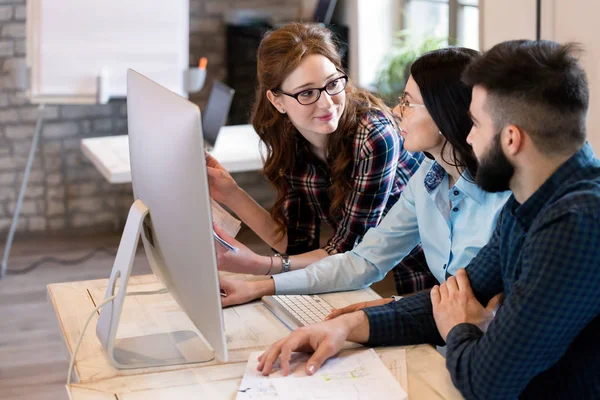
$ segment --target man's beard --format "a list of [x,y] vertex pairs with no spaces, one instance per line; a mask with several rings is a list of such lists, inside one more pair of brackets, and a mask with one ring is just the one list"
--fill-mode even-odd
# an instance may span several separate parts
[[514,168],[503,152],[500,141],[500,135],[498,132],[494,138],[487,153],[483,155],[479,163],[475,183],[484,191],[493,193],[506,191],[510,189],[509,185],[510,181],[514,174]]

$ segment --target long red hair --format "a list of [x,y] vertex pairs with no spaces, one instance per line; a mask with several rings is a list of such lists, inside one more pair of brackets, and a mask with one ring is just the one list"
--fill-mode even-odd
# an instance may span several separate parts
[[[277,224],[279,233],[284,234],[288,223],[284,207],[285,200],[288,189],[285,177],[290,175],[294,167],[296,158],[296,141],[294,135],[299,134],[287,116],[279,113],[266,96],[267,91],[279,87],[287,76],[309,55],[321,55],[329,59],[339,70],[343,70],[337,44],[331,31],[317,25],[293,22],[266,34],[259,47],[257,57],[257,69],[258,81],[251,119],[254,128],[266,146],[267,152],[264,167],[264,174],[277,190],[277,198],[270,212]],[[346,104],[337,129],[328,138],[328,165],[332,183],[329,194],[332,201],[330,211],[332,215],[339,211],[347,195],[352,189],[353,151],[353,137],[362,114],[373,109],[379,110],[395,125],[396,121],[388,108],[382,101],[366,91],[357,89],[349,81],[346,87]]]

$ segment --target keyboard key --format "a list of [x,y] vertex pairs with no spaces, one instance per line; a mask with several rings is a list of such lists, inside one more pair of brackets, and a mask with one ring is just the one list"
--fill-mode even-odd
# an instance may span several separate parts
[[[333,307],[317,295],[281,295],[277,296],[271,296],[282,306],[280,308],[284,310],[304,325],[309,325],[323,321]],[[278,310],[274,310],[275,314],[277,314]]]

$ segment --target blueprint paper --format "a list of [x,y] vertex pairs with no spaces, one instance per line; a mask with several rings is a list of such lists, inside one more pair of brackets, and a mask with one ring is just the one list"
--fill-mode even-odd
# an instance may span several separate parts
[[277,370],[266,377],[256,370],[258,363],[257,359],[261,352],[251,353],[246,371],[236,398],[238,400],[293,400],[324,399],[357,400],[361,399],[394,400],[408,399],[407,393],[390,372],[373,349],[355,351],[344,351],[337,356],[328,360],[313,376],[308,376],[305,372],[305,365],[310,355],[298,353],[293,354],[291,365],[291,373],[288,377],[284,377],[276,363]]

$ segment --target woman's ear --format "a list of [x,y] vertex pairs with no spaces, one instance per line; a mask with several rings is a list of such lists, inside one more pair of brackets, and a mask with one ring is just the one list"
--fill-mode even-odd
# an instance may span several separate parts
[[283,114],[286,112],[284,107],[280,98],[274,94],[271,90],[267,90],[266,94],[268,99],[273,106],[281,113]]

